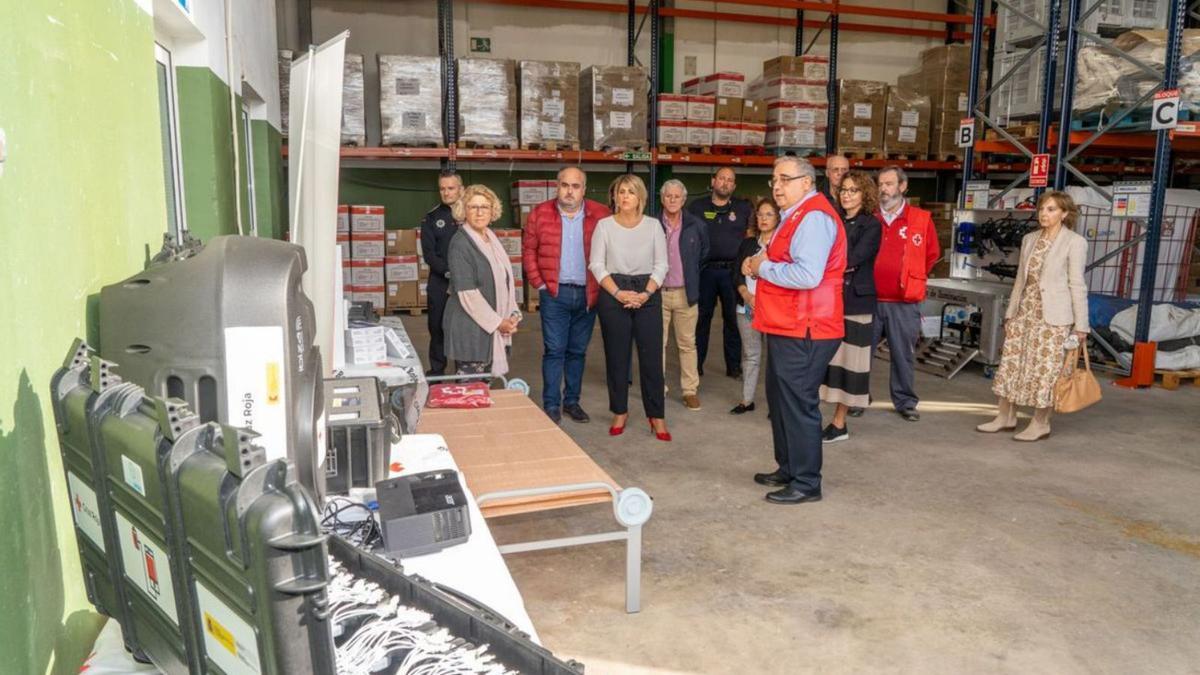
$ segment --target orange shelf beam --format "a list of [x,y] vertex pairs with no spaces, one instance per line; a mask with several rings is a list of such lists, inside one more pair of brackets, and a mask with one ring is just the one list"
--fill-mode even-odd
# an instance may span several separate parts
[[[1109,132],[1101,136],[1084,151],[1085,155],[1106,154],[1110,155],[1153,156],[1156,139],[1154,132]],[[976,142],[975,151],[1008,154],[1016,154],[1020,151],[1007,140],[988,139]],[[1176,136],[1171,143],[1173,151],[1183,154],[1200,154],[1200,137]],[[1072,147],[1082,144],[1093,134],[1089,131],[1070,131],[1068,141]],[[1052,148],[1058,141],[1058,129],[1052,128],[1049,133],[1047,145]],[[1023,139],[1022,144],[1031,151],[1035,149],[1036,140],[1032,139]]]

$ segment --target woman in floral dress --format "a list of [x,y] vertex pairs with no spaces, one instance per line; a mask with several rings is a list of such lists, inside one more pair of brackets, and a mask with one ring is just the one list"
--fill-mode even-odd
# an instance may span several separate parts
[[992,433],[1016,428],[1018,406],[1034,407],[1034,415],[1029,425],[1013,438],[1020,441],[1037,441],[1050,435],[1050,418],[1054,405],[1054,386],[1063,368],[1065,342],[1072,333],[1084,341],[1088,332],[1087,291],[1084,277],[1087,249],[1086,239],[1073,231],[1079,212],[1072,198],[1064,192],[1048,191],[1037,202],[1039,228],[1023,237],[1020,262],[1005,318],[1005,336],[1000,365],[993,383],[993,392],[999,397],[997,418],[976,428],[979,432]]

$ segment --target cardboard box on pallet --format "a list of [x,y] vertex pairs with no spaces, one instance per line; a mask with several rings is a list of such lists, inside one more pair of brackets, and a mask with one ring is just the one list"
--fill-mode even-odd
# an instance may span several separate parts
[[348,260],[350,272],[350,284],[354,286],[380,286],[385,283],[384,266],[385,258],[361,258]]
[[493,231],[506,251],[511,256],[520,256],[522,253],[522,232],[518,229],[494,229]]
[[712,123],[715,118],[715,112],[716,98],[711,96],[701,95],[688,95],[687,122]]
[[519,287],[523,286],[524,279],[523,272],[523,261],[522,256],[518,255],[510,256],[510,263],[512,268],[512,272],[514,280],[514,286]]
[[828,82],[824,80],[809,80],[792,77],[771,77],[755,81],[749,88],[747,94],[747,98],[769,101],[784,101],[821,104],[828,104]]
[[793,77],[811,80],[818,80],[827,81],[829,73],[829,58],[825,56],[803,55],[805,56],[782,56],[764,61],[762,70],[764,79],[769,79],[773,77]]
[[417,283],[418,289],[418,307],[428,307],[428,296],[427,281],[423,280]]
[[337,232],[335,235],[335,240],[338,247],[341,248],[341,256],[343,261],[351,259],[351,236],[349,232]]
[[687,134],[688,122],[684,121],[668,120],[659,120],[657,127],[657,141],[659,145],[665,145],[676,146],[687,145]]
[[746,78],[742,73],[732,72],[719,72],[702,77],[696,87],[696,93],[703,95],[722,97],[745,98]]
[[[964,115],[957,111],[936,111],[932,114],[930,134],[930,153],[931,159],[950,157],[963,158],[965,149],[957,146],[959,128]],[[977,118],[976,123],[976,138],[980,138],[982,131],[982,121]]]
[[779,126],[767,125],[764,144],[770,148],[810,148],[823,150],[825,146],[826,126],[823,124],[799,127],[791,126]]
[[340,233],[349,232],[350,230],[350,205],[343,204],[338,206],[338,211],[336,232]]
[[549,186],[545,180],[520,180],[510,183],[510,203],[517,205],[537,205],[550,198],[550,189],[554,183]]
[[581,140],[585,150],[642,150],[648,148],[647,128],[649,80],[644,68],[635,66],[592,66],[581,73],[580,86]]
[[657,119],[660,121],[687,121],[688,96],[681,94],[659,94],[658,99],[658,112]]
[[784,126],[801,127],[827,124],[828,116],[828,104],[821,104],[779,101],[774,101],[767,104],[766,109],[766,124],[774,126]]
[[930,102],[928,97],[911,90],[888,86],[885,122],[884,152],[890,154],[900,154],[926,156],[930,145]]
[[419,280],[419,258],[415,255],[407,255],[405,256],[388,256],[384,262],[384,269],[387,283],[415,281]]
[[350,205],[350,222],[349,226],[351,232],[385,232],[385,207],[376,205]]
[[714,122],[727,122],[740,123],[743,119],[743,115],[744,99],[736,97],[717,97],[714,108]]
[[837,153],[844,154],[848,152],[882,154],[883,146],[886,112],[886,97],[888,85],[884,82],[842,79],[839,83],[838,112],[836,143]]
[[687,124],[687,145],[692,146],[709,146],[713,145],[714,133],[714,123],[710,122],[695,122],[689,121]]
[[762,100],[752,99],[748,98],[743,100],[741,121],[744,123],[763,125],[767,124],[767,102]]
[[443,119],[442,63],[440,57],[406,56],[381,54],[377,56],[378,64],[380,100],[381,143],[385,146],[444,146]]
[[699,94],[699,86],[702,78],[696,77],[682,82],[680,92],[685,95],[695,95]]
[[385,233],[381,232],[352,232],[350,244],[351,259],[365,259],[384,258],[386,250]]
[[557,61],[520,61],[518,65],[519,74],[521,131],[520,140],[522,147],[536,146],[577,147],[579,142],[579,83],[580,63]]
[[506,59],[472,58],[460,58],[457,62],[459,109],[459,144],[501,147],[513,149],[518,148],[517,101],[517,90],[514,62]]
[[419,229],[413,228],[386,231],[386,239],[385,256],[415,256],[420,254],[419,237],[420,233]]
[[344,58],[342,103],[341,144],[361,147],[366,146],[364,87],[364,67],[362,54],[345,53]]
[[408,282],[388,282],[385,287],[386,307],[396,309],[420,307],[419,283],[415,281]]
[[376,309],[384,309],[387,305],[387,295],[385,291],[385,286],[381,285],[375,286],[350,286],[351,298],[353,302],[358,302],[369,301]]
[[738,146],[742,145],[742,124],[739,122],[714,122],[712,136],[713,138],[712,145],[717,146]]
[[740,126],[741,132],[741,140],[740,145],[744,146],[759,147],[765,146],[767,125],[761,124],[743,122]]

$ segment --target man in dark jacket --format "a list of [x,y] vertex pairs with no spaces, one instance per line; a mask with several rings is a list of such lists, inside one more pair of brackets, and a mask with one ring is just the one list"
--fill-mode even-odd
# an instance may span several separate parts
[[549,417],[557,423],[564,413],[577,422],[588,422],[590,418],[579,404],[587,349],[593,331],[599,288],[597,281],[587,269],[593,232],[599,220],[611,214],[608,208],[584,197],[586,190],[586,174],[576,166],[561,169],[557,178],[557,198],[534,206],[523,233],[522,244],[525,280],[538,292],[544,347],[542,363],[543,383],[543,407]]
[[702,266],[700,278],[699,314],[696,335],[699,374],[703,375],[708,348],[710,330],[718,299],[720,300],[723,324],[723,349],[727,375],[735,378],[741,376],[741,341],[736,322],[736,293],[731,272],[742,240],[745,236],[752,213],[752,206],[748,200],[735,197],[736,177],[734,170],[727,166],[718,169],[712,176],[710,196],[697,199],[687,206],[687,211],[705,220],[710,248],[709,256]]
[[844,178],[850,170],[849,161],[844,155],[831,155],[826,157],[824,170],[826,181],[826,186],[823,192],[830,203],[840,214],[844,214],[840,200],[839,189]]
[[439,175],[438,186],[441,203],[425,215],[421,224],[421,241],[423,257],[430,270],[427,289],[428,303],[428,325],[430,336],[428,376],[439,376],[444,374],[447,364],[444,348],[443,318],[448,298],[448,267],[447,258],[450,240],[460,227],[451,215],[451,205],[461,197],[463,185],[460,175],[447,171]]
[[679,352],[682,401],[688,410],[701,410],[700,401],[697,395],[700,379],[698,371],[695,333],[699,312],[701,264],[708,254],[709,243],[704,221],[683,209],[687,196],[686,188],[681,181],[673,179],[665,182],[661,190],[662,220],[668,243],[668,271],[662,286],[662,297],[664,368],[666,363],[665,354],[672,321],[675,325],[675,338]]

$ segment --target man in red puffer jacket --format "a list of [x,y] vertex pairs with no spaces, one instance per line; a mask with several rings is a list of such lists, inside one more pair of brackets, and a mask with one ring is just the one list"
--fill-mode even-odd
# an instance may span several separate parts
[[887,338],[890,354],[890,396],[895,409],[905,420],[916,422],[920,419],[917,407],[919,400],[914,390],[915,347],[920,336],[921,320],[920,305],[925,299],[927,277],[941,254],[935,227],[929,212],[906,203],[907,178],[901,167],[889,166],[879,171],[879,208],[875,214],[882,226],[881,243],[874,267],[877,302],[873,346],[883,337]]
[[537,205],[531,212],[523,233],[523,263],[525,279],[538,292],[544,347],[542,363],[544,411],[558,424],[563,412],[576,422],[589,422],[589,417],[579,404],[587,348],[593,331],[599,287],[597,281],[587,269],[592,235],[599,220],[611,214],[608,208],[584,197],[586,190],[586,174],[577,167],[565,167],[557,175],[557,198]]

